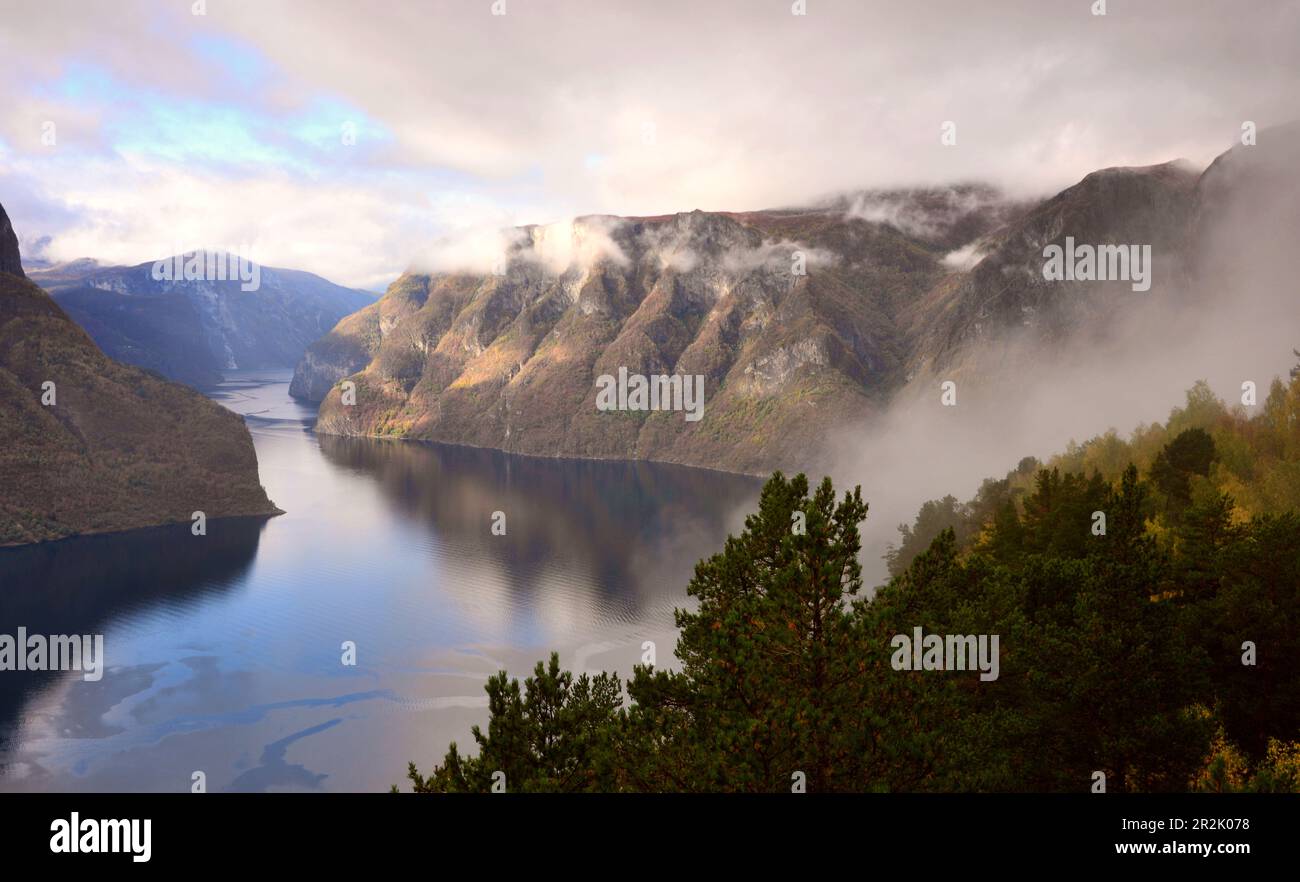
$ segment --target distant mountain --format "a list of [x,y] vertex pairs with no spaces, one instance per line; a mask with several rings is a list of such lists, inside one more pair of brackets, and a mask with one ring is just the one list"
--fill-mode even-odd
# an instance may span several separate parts
[[81,260],[31,272],[30,278],[45,288],[109,356],[203,389],[219,382],[223,370],[289,367],[297,363],[308,345],[328,332],[341,318],[375,301],[371,294],[339,286],[306,272],[259,266],[260,286],[246,291],[238,278],[212,281],[155,279],[152,262],[129,267],[100,265],[92,260]]
[[252,440],[241,418],[196,392],[107,358],[45,291],[23,277],[15,239],[6,213],[0,210],[0,398],[0,545],[24,544],[84,533],[108,532],[190,520],[193,512],[202,511],[209,518],[276,514],[260,482]]
[[[1178,308],[1197,308],[1181,282],[1202,271],[1213,244],[1197,241],[1209,213],[1252,202],[1245,188],[1275,189],[1297,179],[1293,127],[1261,132],[1271,147],[1236,148],[1202,175],[1182,162],[1097,171],[1048,200],[1016,200],[983,186],[856,192],[809,208],[737,213],[699,211],[662,217],[586,217],[567,225],[518,229],[500,273],[407,271],[376,303],[348,317],[308,350],[294,373],[293,394],[321,402],[318,432],[425,439],[539,455],[662,460],[746,472],[822,468],[827,433],[872,417],[901,395],[937,395],[938,381],[955,377],[974,384],[1008,366],[1008,341],[1025,342],[1039,363],[1065,342],[1100,339],[1145,308],[1136,259],[1128,278],[1078,278],[1048,279],[1044,254],[1055,248],[1133,246],[1150,255],[1142,270]],[[703,375],[707,404],[698,422],[678,413],[599,409],[601,376],[635,375]],[[1251,227],[1256,243],[1293,251],[1293,226]],[[355,384],[355,405],[342,401],[344,378]]]

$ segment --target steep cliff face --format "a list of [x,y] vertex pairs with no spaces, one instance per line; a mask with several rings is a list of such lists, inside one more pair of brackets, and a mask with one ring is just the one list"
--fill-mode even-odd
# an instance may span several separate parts
[[1145,248],[1152,264],[1145,269],[1153,286],[1167,286],[1184,277],[1187,240],[1194,210],[1197,172],[1180,161],[1150,167],[1105,169],[1088,175],[1082,181],[1020,215],[973,244],[972,249],[979,259],[972,268],[947,278],[908,311],[908,325],[915,333],[909,361],[910,376],[976,376],[1001,356],[996,344],[1013,333],[1017,339],[1050,346],[1081,334],[1106,334],[1108,321],[1125,319],[1146,293],[1134,291],[1133,269],[1123,279],[1051,280],[1044,277],[1045,249],[1055,244],[1065,253],[1071,239],[1075,248],[1113,246]]
[[313,402],[320,402],[337,382],[364,369],[377,349],[379,341],[379,317],[382,309],[377,302],[343,319],[327,334],[308,348],[296,367],[289,390],[291,396]]
[[20,257],[17,238],[16,234],[7,215],[0,207],[0,273],[8,273],[20,277],[25,277]]
[[258,266],[257,290],[245,290],[241,279],[154,279],[152,262],[130,267],[103,267],[91,261],[78,261],[31,274],[110,357],[153,370],[172,379],[202,388],[218,383],[224,370],[288,367],[296,364],[309,344],[323,336],[343,317],[375,301],[372,295],[335,285],[311,273]]
[[[570,225],[523,229],[501,275],[409,273],[397,281],[381,301],[349,318],[309,351],[294,380],[298,391],[324,395],[318,428],[321,432],[422,438],[543,455],[606,458],[647,458],[758,472],[775,462],[796,460],[814,446],[830,414],[872,412],[902,376],[902,337],[894,318],[899,308],[943,275],[943,248],[921,242],[888,224],[871,222],[836,207],[747,214],[689,213],[657,218],[584,218]],[[704,418],[692,422],[680,411],[597,410],[597,378],[626,374],[704,377]],[[342,404],[338,381],[346,376],[357,384],[356,405]]]
[[[195,510],[210,518],[277,513],[258,480],[257,462],[250,435],[241,418],[195,392],[107,358],[43,290],[16,274],[0,271],[0,488],[0,545],[24,544],[83,533],[108,532],[189,520]],[[10,255],[0,236],[0,260],[16,259],[16,247]],[[8,218],[0,207],[0,223],[8,230]]]
[[[1222,159],[1203,176],[1183,163],[1100,170],[1046,201],[1021,202],[979,186],[853,194],[813,208],[743,213],[692,213],[650,218],[591,217],[563,226],[521,229],[500,274],[408,272],[376,304],[349,317],[309,350],[294,376],[297,393],[321,403],[319,432],[426,439],[542,455],[663,460],[749,472],[818,467],[826,433],[869,418],[899,395],[932,394],[935,380],[955,377],[974,382],[1006,368],[1006,342],[1041,359],[1063,342],[1104,338],[1155,295],[1180,291],[1206,248],[1197,241],[1198,217],[1229,202],[1217,189],[1235,192],[1278,171],[1252,176]],[[704,376],[706,404],[701,420],[685,420],[682,413],[599,409],[600,376],[627,374]],[[1098,275],[1054,280],[1044,275],[1051,247],[1111,249],[1093,262]],[[1134,261],[1117,277],[1120,250]],[[356,403],[342,400],[345,378]]]
[[1300,121],[1259,131],[1257,144],[1236,146],[1216,159],[1198,181],[1195,193],[1195,216],[1189,250],[1191,269],[1209,287],[1230,289],[1245,284],[1276,289],[1281,299],[1292,305],[1296,302],[1295,281],[1300,274],[1300,250],[1295,246],[1300,235]]

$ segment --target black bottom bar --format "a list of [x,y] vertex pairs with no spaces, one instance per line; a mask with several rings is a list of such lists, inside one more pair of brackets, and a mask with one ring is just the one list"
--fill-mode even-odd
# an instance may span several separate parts
[[[1222,867],[1250,857],[1294,857],[1300,797],[1257,795],[1007,795],[555,796],[510,794],[470,796],[264,794],[161,795],[7,795],[0,798],[0,840],[5,858],[65,863],[225,869],[256,868],[276,855],[301,868],[339,869],[341,865],[435,860],[445,869],[482,861],[485,868],[535,870],[585,866],[593,859],[614,860],[630,871],[682,870],[688,854],[704,852],[700,860],[770,868],[771,861],[816,868],[837,853],[856,852],[864,868],[875,858],[915,857],[921,866],[1069,866],[1081,861],[1205,862]],[[133,861],[132,847],[143,843],[141,824],[133,841],[126,825],[102,826],[101,820],[149,820],[149,861]],[[122,841],[116,853],[84,853],[81,845],[112,844],[114,830]],[[74,854],[67,835],[75,814],[82,837]]]

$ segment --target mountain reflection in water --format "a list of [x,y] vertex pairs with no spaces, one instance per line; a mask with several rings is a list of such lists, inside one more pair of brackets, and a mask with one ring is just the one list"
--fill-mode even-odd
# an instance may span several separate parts
[[[499,668],[521,677],[554,648],[571,669],[631,671],[646,640],[655,640],[660,665],[670,661],[675,640],[671,610],[689,603],[685,590],[696,560],[718,551],[757,499],[760,482],[750,478],[659,464],[538,459],[468,448],[314,435],[312,410],[288,399],[286,371],[233,374],[213,396],[246,417],[257,448],[262,482],[285,515],[268,520],[209,520],[207,537],[193,537],[187,525],[0,551],[0,633],[105,634],[106,674],[94,683],[75,673],[0,673],[0,790],[189,790],[192,772],[204,771],[209,790],[381,790],[402,780],[408,759],[428,765],[487,718],[483,682]],[[341,664],[343,642],[356,644],[357,665]],[[505,536],[491,531],[495,511],[505,515]]]

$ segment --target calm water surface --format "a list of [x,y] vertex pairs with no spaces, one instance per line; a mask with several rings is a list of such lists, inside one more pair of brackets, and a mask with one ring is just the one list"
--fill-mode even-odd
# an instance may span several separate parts
[[[206,537],[191,537],[188,525],[0,551],[0,632],[105,634],[106,674],[96,683],[74,674],[0,672],[0,790],[189,790],[192,772],[204,771],[209,791],[378,790],[403,782],[407,760],[431,767],[452,740],[471,746],[470,725],[486,722],[485,678],[501,668],[521,677],[553,648],[571,669],[631,671],[646,640],[655,640],[661,666],[673,656],[673,607],[687,605],[685,588],[696,560],[718,550],[757,499],[759,481],[674,466],[547,460],[458,447],[316,436],[310,428],[315,412],[287,397],[288,371],[233,374],[213,397],[246,416],[257,450],[262,482],[285,515],[273,519],[210,521]],[[356,667],[341,664],[343,641],[357,644]],[[496,510],[506,516],[506,536],[494,536],[490,528]]]

